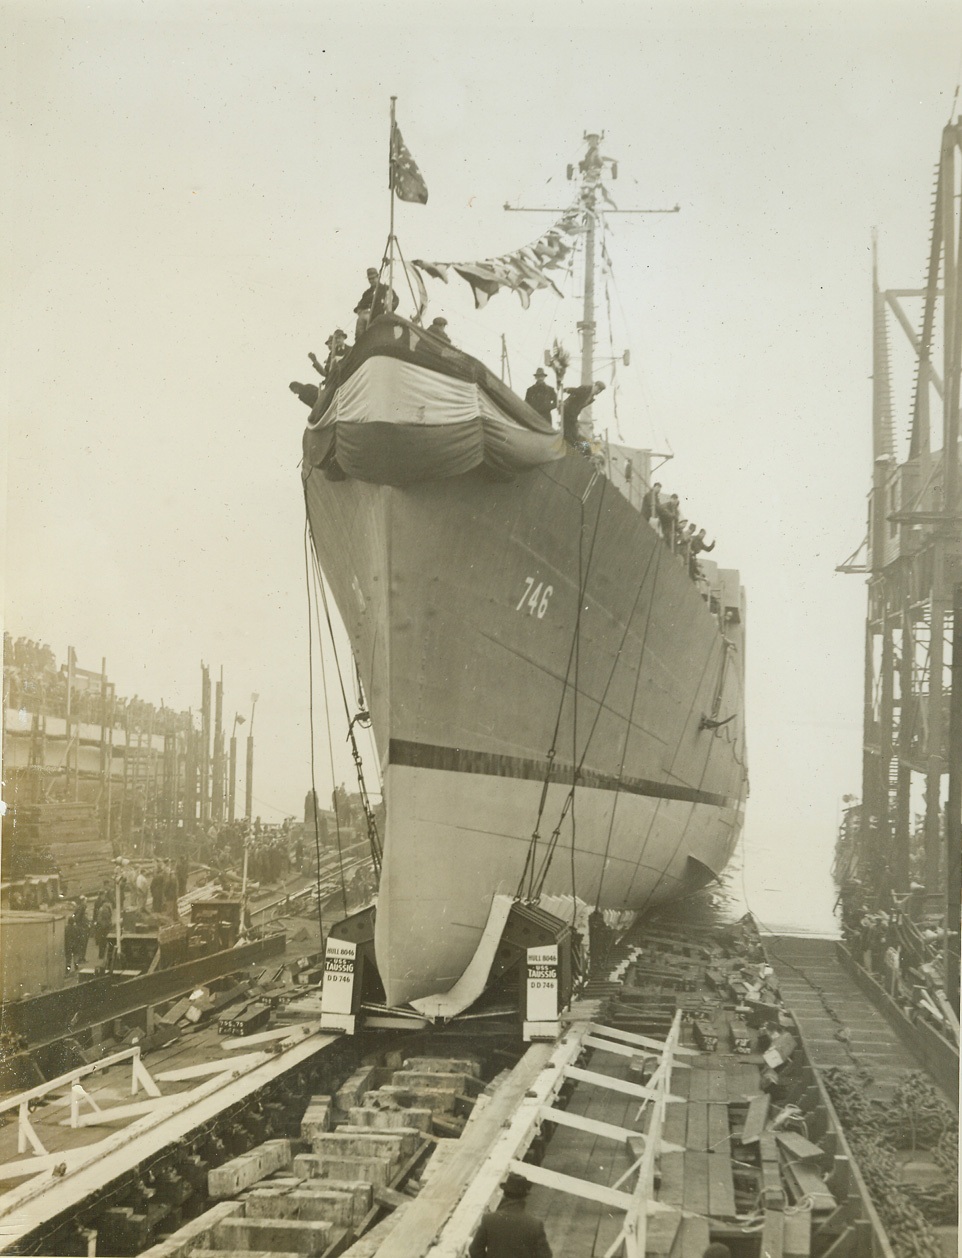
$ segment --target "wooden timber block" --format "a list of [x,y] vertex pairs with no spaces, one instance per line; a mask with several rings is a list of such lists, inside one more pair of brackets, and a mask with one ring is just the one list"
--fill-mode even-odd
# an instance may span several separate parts
[[342,1228],[349,1228],[354,1221],[354,1197],[348,1192],[327,1190],[321,1187],[305,1187],[292,1190],[281,1190],[265,1186],[253,1189],[245,1198],[245,1218],[291,1218],[315,1221],[326,1221]]
[[350,1108],[359,1104],[361,1096],[372,1087],[372,1080],[377,1067],[369,1066],[362,1068],[355,1072],[341,1085],[335,1096],[335,1102],[338,1109],[346,1113]]
[[409,1203],[412,1198],[389,1187],[379,1188],[375,1190],[375,1199],[376,1203],[392,1212],[402,1206]]
[[779,1145],[793,1160],[801,1162],[828,1162],[828,1157],[822,1148],[799,1133],[788,1131],[775,1131],[775,1138]]
[[744,1127],[739,1141],[744,1145],[757,1142],[765,1127],[770,1106],[770,1098],[768,1093],[761,1093],[750,1100]]
[[208,1195],[215,1198],[231,1197],[274,1171],[292,1169],[291,1141],[280,1139],[266,1142],[252,1150],[210,1170],[208,1174]]
[[293,1253],[281,1253],[260,1251],[233,1250],[199,1248],[191,1250],[191,1258],[302,1258],[302,1255]]
[[786,1196],[781,1177],[777,1145],[773,1133],[763,1132],[758,1138],[762,1175],[761,1192],[764,1209],[780,1209],[784,1207]]
[[[373,1185],[359,1180],[350,1180],[326,1179],[316,1185],[317,1190],[321,1191],[342,1192],[352,1197],[354,1218],[360,1220],[369,1212],[373,1205]],[[311,1192],[315,1190],[315,1184],[312,1180],[300,1185]]]
[[709,1214],[714,1218],[735,1218],[736,1210],[731,1160],[727,1153],[709,1152],[708,1161]]
[[818,1171],[811,1165],[788,1161],[783,1163],[783,1169],[793,1202],[797,1203],[806,1198],[810,1199],[813,1212],[817,1214],[831,1213],[836,1207],[837,1202]]
[[481,1072],[480,1063],[474,1058],[452,1058],[416,1057],[405,1060],[403,1066],[404,1071],[440,1073],[466,1074],[480,1079]]
[[705,1052],[714,1052],[717,1047],[718,1038],[714,1024],[704,1019],[700,1019],[694,1022],[692,1026],[693,1037],[697,1046]]
[[419,1134],[413,1129],[398,1129],[394,1131],[376,1131],[366,1128],[359,1128],[351,1131],[339,1129],[333,1132],[319,1133],[312,1142],[312,1151],[317,1154],[334,1157],[343,1154],[348,1157],[367,1156],[373,1153],[385,1155],[398,1162],[415,1150]]
[[[420,1130],[409,1125],[398,1125],[388,1129],[376,1129],[371,1127],[340,1124],[334,1134],[343,1134],[358,1137],[364,1141],[365,1148],[370,1147],[389,1149],[399,1149],[402,1159],[411,1156],[415,1151],[422,1137]],[[333,1133],[322,1133],[322,1135],[328,1135]]]
[[453,1071],[407,1070],[394,1071],[393,1086],[405,1088],[413,1091],[426,1088],[451,1089],[460,1094],[466,1093],[471,1094],[480,1090],[480,1082],[473,1074]]
[[282,1252],[312,1255],[320,1255],[331,1244],[333,1227],[330,1222],[290,1219],[233,1217],[218,1224],[213,1233],[214,1247],[244,1252],[256,1251],[269,1253]]
[[355,1178],[365,1184],[380,1187],[386,1186],[391,1179],[394,1160],[387,1155],[373,1153],[368,1156],[321,1155],[313,1154],[297,1154],[294,1159],[294,1171],[305,1178],[335,1179],[340,1180]]
[[330,1130],[331,1126],[331,1115],[334,1099],[330,1096],[317,1095],[312,1097],[301,1121],[300,1130],[301,1138],[311,1140],[315,1134]]
[[415,1128],[423,1132],[430,1132],[432,1112],[429,1108],[386,1108],[370,1106],[352,1107],[348,1113],[348,1121],[353,1128],[369,1128],[375,1130],[388,1130],[398,1127]]
[[[414,1088],[395,1085],[385,1085],[376,1092],[364,1093],[364,1107],[377,1103],[376,1097],[383,1101],[394,1102],[401,1107],[426,1108],[433,1112],[449,1113],[453,1112],[459,1091],[453,1084],[451,1086]],[[455,1076],[447,1076],[453,1080]]]
[[808,1210],[795,1210],[785,1215],[784,1239],[783,1244],[783,1258],[809,1258],[811,1251],[811,1236],[812,1212]]
[[163,1241],[143,1252],[142,1258],[187,1258],[188,1254],[197,1252],[198,1248],[208,1244],[215,1226],[228,1217],[243,1215],[244,1203],[237,1201],[225,1201],[218,1203],[202,1214],[184,1224],[178,1231]]
[[729,1020],[729,1037],[735,1054],[747,1054],[751,1052],[752,1044],[748,1026],[742,1019],[732,1016]]

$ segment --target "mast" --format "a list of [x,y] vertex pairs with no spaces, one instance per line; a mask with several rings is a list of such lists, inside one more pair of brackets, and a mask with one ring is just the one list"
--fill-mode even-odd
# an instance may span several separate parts
[[587,231],[585,241],[585,271],[582,321],[578,325],[581,341],[581,356],[582,360],[581,385],[592,385],[594,376],[593,360],[595,327],[594,294],[595,242],[596,220],[593,208],[588,208],[587,213]]

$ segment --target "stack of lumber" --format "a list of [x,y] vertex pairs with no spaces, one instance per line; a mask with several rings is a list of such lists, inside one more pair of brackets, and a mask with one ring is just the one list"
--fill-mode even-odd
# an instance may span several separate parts
[[61,884],[69,896],[96,893],[105,879],[113,877],[112,848],[101,836],[97,807],[92,803],[72,802],[14,806],[10,816],[4,819],[3,838],[4,876],[20,877],[28,873],[49,871],[43,867],[51,862],[61,874]]

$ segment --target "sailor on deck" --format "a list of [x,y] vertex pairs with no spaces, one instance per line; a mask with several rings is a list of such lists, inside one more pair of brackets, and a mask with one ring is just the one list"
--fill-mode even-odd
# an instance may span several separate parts
[[552,418],[552,412],[557,409],[557,395],[555,389],[546,383],[546,371],[542,368],[538,368],[535,372],[535,383],[530,386],[525,395],[525,402],[549,422]]
[[655,482],[647,491],[642,500],[642,517],[649,521],[657,520],[662,486],[660,482]]
[[447,344],[452,344],[451,338],[446,330],[448,320],[442,316],[437,316],[426,330],[428,334],[433,336],[443,341]]
[[362,294],[354,310],[358,317],[356,327],[356,340],[362,336],[371,322],[382,314],[395,311],[399,303],[399,298],[387,283],[379,282],[379,271],[375,268],[367,268],[368,287]]
[[521,1175],[511,1171],[502,1186],[503,1199],[496,1211],[485,1213],[469,1247],[469,1258],[553,1258],[542,1221],[525,1213],[526,1197],[532,1185]]
[[604,382],[597,381],[592,384],[579,386],[565,390],[563,417],[564,438],[571,445],[577,444],[581,439],[578,427],[578,420],[582,411],[587,408],[605,387]]

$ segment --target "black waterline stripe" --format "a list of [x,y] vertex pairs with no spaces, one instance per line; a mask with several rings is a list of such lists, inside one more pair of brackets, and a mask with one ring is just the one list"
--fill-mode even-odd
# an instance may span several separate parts
[[[389,763],[400,766],[468,773],[527,780],[544,781],[548,762],[483,752],[391,739],[389,747]],[[683,786],[624,776],[620,777],[582,768],[578,776],[578,784],[587,787],[665,799],[727,807],[736,806],[737,802],[723,795]],[[570,785],[573,779],[572,766],[556,762],[551,773],[551,781]]]

